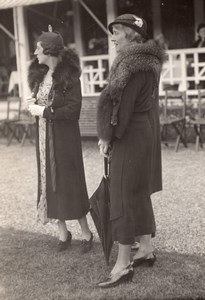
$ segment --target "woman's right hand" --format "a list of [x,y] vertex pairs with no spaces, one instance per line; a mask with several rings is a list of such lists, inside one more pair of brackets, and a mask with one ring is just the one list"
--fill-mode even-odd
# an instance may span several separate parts
[[105,157],[109,157],[109,152],[108,154],[109,146],[109,142],[104,140],[100,139],[98,143],[98,145],[100,149],[100,154]]

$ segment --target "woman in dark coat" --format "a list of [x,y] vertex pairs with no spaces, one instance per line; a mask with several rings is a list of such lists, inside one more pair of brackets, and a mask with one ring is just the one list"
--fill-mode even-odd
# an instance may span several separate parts
[[[112,234],[113,240],[118,242],[119,246],[118,257],[109,277],[103,282],[99,283],[100,287],[105,288],[114,286],[133,277],[133,268],[143,263],[153,266],[156,259],[151,242],[151,237],[155,235],[156,228],[150,194],[162,190],[160,130],[158,108],[158,83],[164,55],[163,50],[153,41],[147,41],[146,26],[146,21],[131,14],[120,15],[108,28],[112,34],[112,40],[116,46],[117,56],[111,68],[107,86],[103,91],[98,102],[97,124],[100,152],[106,157],[108,150],[111,158],[110,177],[110,190]],[[140,242],[140,246],[131,263],[130,255],[131,247],[138,235]]]
[[28,109],[33,116],[36,116],[37,134],[37,142],[38,188],[38,199],[37,203],[38,217],[44,224],[53,219],[58,220],[59,234],[59,239],[58,250],[63,251],[70,245],[72,236],[66,225],[66,220],[78,219],[82,230],[82,252],[86,252],[91,249],[93,236],[88,227],[86,215],[89,210],[89,205],[84,173],[80,132],[78,123],[81,105],[80,69],[78,56],[73,50],[69,50],[64,48],[62,37],[57,32],[45,32],[40,35],[35,52],[36,58],[31,64],[29,70],[29,83],[33,94],[30,100],[28,100]]

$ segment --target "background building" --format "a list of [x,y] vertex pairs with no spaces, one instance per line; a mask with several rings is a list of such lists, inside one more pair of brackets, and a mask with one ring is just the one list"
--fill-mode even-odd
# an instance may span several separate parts
[[[105,85],[110,66],[115,54],[107,30],[107,24],[115,19],[117,15],[125,13],[132,13],[146,19],[148,24],[148,33],[151,38],[155,38],[162,33],[167,40],[168,48],[168,61],[165,65],[160,86],[160,94],[163,94],[164,88],[168,85],[175,85],[183,89],[188,89],[190,94],[195,94],[195,87],[200,80],[205,80],[205,66],[199,65],[198,60],[198,54],[204,50],[190,49],[196,36],[196,29],[199,23],[203,22],[205,18],[205,0],[8,0],[0,2],[0,66],[1,70],[0,89],[0,98],[9,93],[18,92],[24,101],[29,93],[27,83],[27,68],[33,56],[37,37],[42,31],[48,31],[48,24],[52,25],[53,29],[59,31],[63,36],[66,46],[75,48],[81,57],[82,74],[81,78],[84,106],[86,113],[86,119],[89,112],[95,109],[96,98]],[[191,58],[193,73],[191,77],[188,73],[187,57]],[[90,118],[96,117],[93,113]],[[192,90],[190,83],[192,79]]]

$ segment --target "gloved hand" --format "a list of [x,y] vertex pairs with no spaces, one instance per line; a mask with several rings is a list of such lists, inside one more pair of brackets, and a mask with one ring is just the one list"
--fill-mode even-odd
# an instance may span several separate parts
[[108,151],[109,149],[109,142],[104,140],[100,139],[98,143],[98,145],[100,149],[100,154],[105,157],[109,157]]
[[26,98],[26,107],[28,111],[30,105],[33,104],[35,104],[36,100],[36,98],[35,98],[31,95],[30,97]]
[[41,106],[36,104],[32,104],[28,106],[28,111],[32,114],[30,115],[37,116],[43,116],[43,111],[44,113],[45,106]]

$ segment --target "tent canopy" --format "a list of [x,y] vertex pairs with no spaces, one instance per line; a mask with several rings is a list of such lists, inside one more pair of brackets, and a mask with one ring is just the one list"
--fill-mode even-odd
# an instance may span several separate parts
[[62,0],[6,0],[4,1],[0,1],[0,9],[7,9],[20,6],[25,6],[39,4],[47,3],[52,2],[58,2]]

